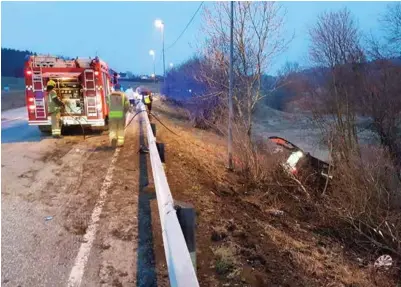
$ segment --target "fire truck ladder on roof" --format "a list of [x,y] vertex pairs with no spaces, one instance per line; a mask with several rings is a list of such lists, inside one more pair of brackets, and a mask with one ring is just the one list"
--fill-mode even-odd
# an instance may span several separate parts
[[84,71],[85,90],[86,98],[86,106],[87,116],[90,117],[97,117],[97,104],[96,93],[95,78],[94,71],[89,69]]

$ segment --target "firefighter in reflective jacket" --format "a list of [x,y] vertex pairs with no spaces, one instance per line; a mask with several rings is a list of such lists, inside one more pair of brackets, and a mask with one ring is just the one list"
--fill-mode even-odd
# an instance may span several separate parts
[[143,98],[144,103],[146,106],[149,114],[151,112],[153,99],[152,95],[150,91],[146,91],[145,93],[144,91]]
[[51,122],[52,136],[56,138],[60,138],[61,136],[60,117],[61,113],[61,109],[64,105],[63,103],[58,96],[54,88],[56,84],[53,80],[49,80],[47,83],[48,103],[48,112],[51,117]]
[[115,84],[115,91],[108,95],[109,117],[109,136],[112,147],[121,146],[124,144],[124,135],[126,114],[129,109],[130,105],[128,100],[125,94],[121,91],[121,87],[119,84]]

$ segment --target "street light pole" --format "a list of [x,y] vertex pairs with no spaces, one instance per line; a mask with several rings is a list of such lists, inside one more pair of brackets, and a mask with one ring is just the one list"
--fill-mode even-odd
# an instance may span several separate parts
[[149,55],[151,55],[153,59],[153,74],[154,82],[156,82],[156,78],[155,67],[155,52],[154,50],[150,50],[149,53]]
[[155,83],[156,83],[156,67],[155,60],[155,56],[153,56],[153,75],[155,75],[153,78]]
[[166,74],[165,71],[165,47],[164,40],[165,26],[162,20],[155,20],[155,25],[156,27],[161,29],[162,35],[162,45],[163,63],[163,79],[164,77],[163,84],[165,81]]
[[164,25],[163,23],[161,30],[162,28],[162,36],[163,48],[163,52],[162,50],[163,54],[163,77],[165,81],[165,75],[166,77],[165,72],[165,50],[164,35]]
[[234,6],[233,8],[234,1],[231,1],[231,6],[230,29],[230,56],[229,79],[229,96],[228,100],[229,110],[228,135],[228,167],[229,171],[234,169],[233,163],[232,146],[232,132],[233,110],[233,104],[232,100],[233,92],[233,26],[234,10]]

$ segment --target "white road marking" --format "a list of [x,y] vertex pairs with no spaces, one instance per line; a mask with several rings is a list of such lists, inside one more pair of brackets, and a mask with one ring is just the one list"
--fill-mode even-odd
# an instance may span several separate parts
[[3,120],[1,120],[1,123],[5,123],[18,120],[24,119],[26,118],[20,117],[16,117],[18,118]]
[[96,234],[98,223],[102,209],[104,205],[108,190],[112,182],[113,174],[118,155],[120,151],[120,148],[117,148],[114,154],[110,165],[107,171],[106,176],[101,188],[100,193],[99,199],[95,206],[91,217],[91,221],[87,229],[85,234],[74,264],[69,277],[68,283],[67,287],[78,287],[80,286],[88,259]]

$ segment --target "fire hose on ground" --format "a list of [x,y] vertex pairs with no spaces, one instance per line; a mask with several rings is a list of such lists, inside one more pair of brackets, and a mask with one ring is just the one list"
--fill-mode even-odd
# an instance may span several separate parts
[[[84,128],[82,124],[77,118],[78,117],[74,116],[68,112],[67,112],[65,108],[66,106],[64,103],[64,112],[69,116],[75,120],[81,127],[84,139],[84,140],[86,139],[85,134]],[[71,106],[70,106],[68,102],[68,106],[71,111],[73,110]]]
[[[77,116],[75,116],[68,112],[67,112],[65,108],[64,110],[65,114],[66,114],[78,123],[81,127],[84,139],[85,141],[86,137],[83,125],[82,124],[77,118]],[[153,117],[164,127],[170,132],[176,136],[180,136],[179,135],[166,126],[156,115],[150,112],[148,113]],[[143,110],[142,110],[138,112],[134,114],[134,115],[130,120],[128,124],[126,125],[124,129],[128,129],[127,128],[132,122],[135,117],[139,114],[145,111]],[[73,108],[67,103],[68,108],[71,110],[73,110]],[[67,106],[66,105],[66,104],[64,104],[64,108]]]

